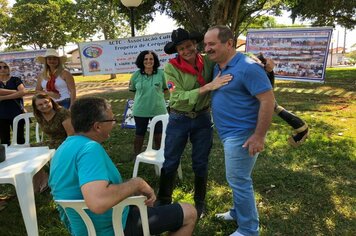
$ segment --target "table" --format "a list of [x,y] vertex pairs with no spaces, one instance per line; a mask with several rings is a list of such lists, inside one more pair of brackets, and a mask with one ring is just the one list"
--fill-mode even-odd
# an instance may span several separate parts
[[26,228],[28,236],[38,236],[38,227],[37,222],[35,200],[32,180],[34,175],[50,160],[53,155],[55,150],[47,147],[32,147],[10,146],[6,148],[6,160],[0,163],[0,183],[14,185]]

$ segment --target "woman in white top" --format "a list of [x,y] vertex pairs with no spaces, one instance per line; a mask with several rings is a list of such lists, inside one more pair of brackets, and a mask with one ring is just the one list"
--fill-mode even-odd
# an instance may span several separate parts
[[74,79],[70,72],[64,69],[64,63],[66,60],[65,56],[60,57],[57,52],[53,49],[47,49],[47,50],[44,56],[38,56],[36,60],[45,65],[42,73],[38,76],[37,82],[36,91],[42,91],[49,95],[56,102],[63,107],[69,109],[74,102],[76,98],[76,91]]

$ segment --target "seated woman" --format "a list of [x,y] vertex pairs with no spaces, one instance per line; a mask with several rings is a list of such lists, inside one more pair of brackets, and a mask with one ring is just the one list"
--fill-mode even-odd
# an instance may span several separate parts
[[49,139],[40,144],[47,146],[55,149],[65,140],[67,136],[74,134],[74,130],[71,124],[70,115],[70,111],[60,106],[48,95],[44,93],[40,93],[33,96],[32,101],[33,112],[36,119],[39,124],[41,129],[48,138]]
[[[67,136],[74,134],[74,130],[71,124],[70,113],[68,110],[60,106],[47,94],[43,93],[40,93],[33,96],[32,101],[33,112],[36,119],[39,124],[41,129],[44,133],[48,139],[47,140],[35,145],[47,146],[50,148],[57,149],[60,144],[65,140]],[[42,169],[33,177],[34,191],[37,192],[41,192],[45,191],[48,187],[48,174]]]

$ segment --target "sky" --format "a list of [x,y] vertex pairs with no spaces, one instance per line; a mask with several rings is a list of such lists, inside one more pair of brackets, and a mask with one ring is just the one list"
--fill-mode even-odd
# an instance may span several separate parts
[[[161,15],[155,14],[154,21],[149,24],[146,30],[147,34],[164,33],[170,32],[178,27],[173,19],[168,17],[167,15]],[[344,39],[345,29],[338,26],[334,30],[332,36],[333,43],[333,47],[336,48],[337,41],[339,42],[338,45],[339,47],[343,47],[344,43]],[[353,31],[347,30],[346,33],[346,48],[350,48],[352,45],[356,44],[356,29],[352,30]],[[283,24],[292,25],[292,20],[288,16],[288,12],[284,12],[283,16],[279,17],[275,17],[278,24]],[[303,22],[297,21],[296,24],[302,24]],[[339,40],[337,40],[337,36],[339,33]],[[309,24],[305,21],[304,24]]]

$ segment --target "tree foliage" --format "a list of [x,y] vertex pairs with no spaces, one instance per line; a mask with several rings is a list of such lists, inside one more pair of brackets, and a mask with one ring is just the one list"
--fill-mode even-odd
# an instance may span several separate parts
[[59,0],[55,1],[47,0],[18,0],[11,10],[11,17],[6,28],[7,39],[6,43],[12,48],[25,46],[29,46],[35,49],[40,49],[50,47],[57,48],[64,45],[72,40],[71,29],[72,16],[69,14],[68,9],[70,9],[73,3],[69,0]]
[[245,28],[253,23],[257,18],[268,13],[280,15],[282,6],[280,0],[201,0],[192,1],[188,0],[173,0],[171,1],[159,1],[162,6],[162,10],[164,10],[181,25],[190,30],[205,32],[210,26],[218,24],[227,25],[234,31],[237,36],[247,29]]
[[291,11],[291,17],[294,21],[298,16],[302,19],[307,19],[312,21],[313,25],[318,26],[334,26],[338,24],[348,29],[354,29],[356,25],[356,0],[286,0],[286,9]]
[[[25,46],[30,46],[35,49],[50,47],[56,48],[65,45],[69,42],[78,42],[91,39],[95,36],[102,35],[107,39],[122,37],[128,37],[130,32],[130,10],[122,4],[120,0],[17,0],[12,9],[7,8],[8,0],[0,0],[0,24],[4,27],[0,27],[0,37],[6,38],[6,44],[13,48]],[[355,0],[219,0],[144,0],[140,6],[134,9],[135,15],[135,29],[143,32],[148,22],[152,20],[154,14],[164,12],[177,21],[178,24],[191,31],[205,32],[210,26],[218,24],[228,25],[234,32],[236,37],[241,33],[245,33],[248,28],[268,28],[277,26],[274,20],[266,15],[280,15],[282,9],[291,11],[291,18],[311,19],[315,25],[323,26],[337,23],[350,28],[355,27]]]

